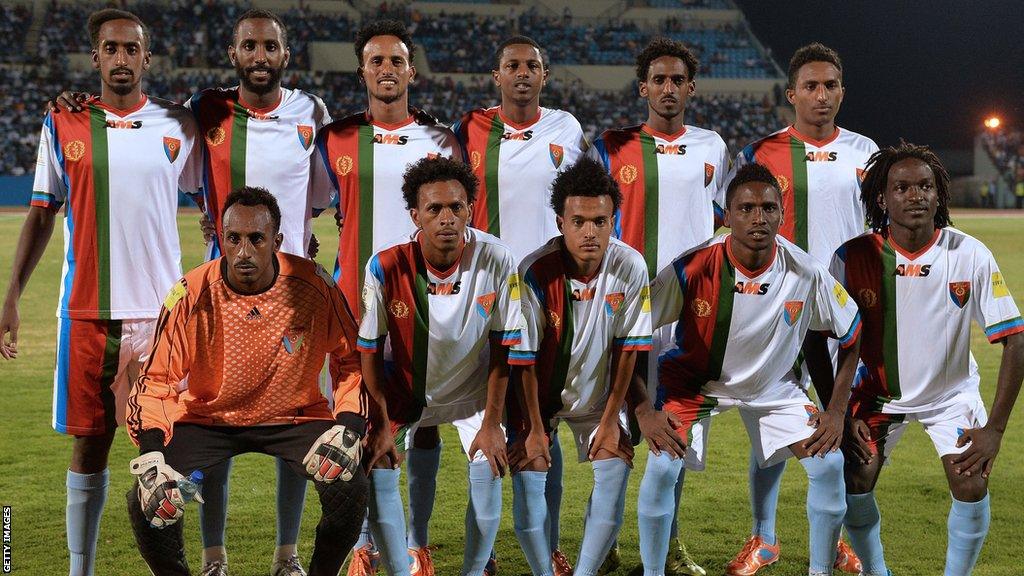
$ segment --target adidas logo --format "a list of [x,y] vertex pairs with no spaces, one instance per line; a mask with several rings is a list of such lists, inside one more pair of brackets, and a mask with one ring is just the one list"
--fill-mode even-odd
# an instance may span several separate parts
[[244,319],[248,321],[258,320],[262,318],[261,314],[257,307],[254,306],[247,314]]

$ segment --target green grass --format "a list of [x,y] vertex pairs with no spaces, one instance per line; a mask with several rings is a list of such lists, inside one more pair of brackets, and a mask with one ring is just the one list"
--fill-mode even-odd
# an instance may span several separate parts
[[[58,574],[66,571],[67,561],[64,533],[64,477],[71,446],[69,439],[53,432],[49,424],[56,321],[54,316],[61,263],[59,228],[21,301],[20,359],[0,363],[0,391],[3,395],[0,429],[0,503],[13,506],[12,541],[15,574]],[[899,575],[940,574],[943,569],[949,496],[942,470],[929,440],[919,426],[912,426],[883,474],[877,490],[883,517],[883,538],[890,567]],[[681,516],[682,534],[697,562],[718,575],[749,534],[747,470],[749,443],[738,417],[731,413],[716,419],[710,445],[709,470],[688,475]],[[266,574],[275,543],[274,465],[267,457],[251,455],[238,458],[233,469],[227,539],[232,575]],[[975,575],[986,576],[1019,574],[1024,502],[1019,492],[1024,484],[1024,438],[1020,408],[1011,420],[991,483],[993,503],[992,526]],[[446,444],[432,530],[439,575],[457,574],[461,562],[466,491],[466,467],[454,428],[442,427]],[[118,435],[111,457],[111,483],[108,504],[101,528],[96,574],[104,575],[145,573],[128,526],[123,495],[133,481],[126,464],[136,453],[125,435]],[[781,562],[764,574],[790,575],[807,573],[806,479],[801,467],[792,463],[785,474],[779,505],[778,532],[783,548]],[[984,241],[994,252],[1019,305],[1024,304],[1024,222],[1021,218],[958,217],[960,227]],[[579,551],[583,510],[592,483],[589,466],[572,463],[576,450],[566,443],[563,450],[567,457],[562,527],[562,549],[573,559]],[[639,563],[636,518],[636,495],[645,460],[641,449],[629,486],[626,515],[620,539],[625,575]],[[529,573],[512,530],[510,481],[505,481],[505,514],[496,543],[502,575]],[[24,214],[0,212],[0,294],[6,294],[7,278]],[[991,403],[1001,347],[989,345],[977,329],[971,342],[982,371],[983,396]],[[186,213],[179,218],[186,270],[202,261],[196,214]],[[310,496],[299,543],[302,558],[311,553],[312,531],[319,514],[315,496]],[[324,250],[319,260],[330,268],[335,242],[330,219],[322,218],[315,224]],[[190,508],[186,520],[187,545],[193,568],[198,567],[200,546],[195,510]]]

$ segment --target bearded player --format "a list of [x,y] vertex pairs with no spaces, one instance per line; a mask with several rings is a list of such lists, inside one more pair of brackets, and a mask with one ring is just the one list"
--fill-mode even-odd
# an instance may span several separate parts
[[[879,148],[872,140],[836,125],[835,120],[845,95],[842,62],[835,51],[818,43],[812,43],[797,50],[790,61],[786,98],[795,107],[795,123],[747,146],[736,158],[735,168],[754,162],[764,164],[775,175],[782,190],[786,219],[780,227],[780,234],[827,266],[835,250],[844,242],[864,232],[865,215],[860,200],[860,184],[868,157]],[[729,573],[742,576],[756,573],[760,568],[776,561],[780,550],[775,531],[777,500],[785,462],[766,468],[759,468],[752,453],[750,464],[750,485],[753,522],[751,535],[743,549],[729,566]],[[846,572],[860,572],[860,562],[846,543],[839,541],[836,568]],[[795,369],[803,373],[806,367],[799,364]]]
[[51,236],[58,210],[65,206],[64,230],[65,252],[58,309],[57,356],[54,377],[53,426],[59,433],[75,436],[66,480],[67,492],[66,525],[71,575],[92,575],[102,510],[106,499],[109,474],[107,461],[117,425],[124,422],[126,396],[149,352],[161,300],[180,273],[180,249],[176,218],[178,189],[194,192],[200,187],[200,158],[195,121],[184,107],[143,94],[141,82],[151,63],[149,28],[133,13],[108,8],[91,14],[87,26],[92,45],[92,64],[100,79],[100,94],[83,101],[83,114],[47,114],[43,124],[31,204],[14,257],[9,288],[0,319],[0,355],[9,360],[17,357],[18,302]]
[[[869,163],[862,194],[872,231],[845,243],[833,258],[832,271],[845,285],[863,313],[865,338],[859,354],[863,364],[852,396],[844,448],[846,453],[847,511],[845,524],[852,544],[863,562],[863,574],[870,576],[888,575],[880,538],[881,518],[873,492],[884,464],[912,421],[921,423],[940,456],[952,499],[947,525],[946,576],[971,574],[983,544],[991,521],[988,482],[1024,373],[1024,322],[990,251],[979,241],[952,227],[949,215],[949,177],[936,155],[925,147],[905,143],[874,153]],[[983,329],[990,342],[1004,345],[991,417],[987,413],[979,391],[978,368],[970,351],[972,319]]]

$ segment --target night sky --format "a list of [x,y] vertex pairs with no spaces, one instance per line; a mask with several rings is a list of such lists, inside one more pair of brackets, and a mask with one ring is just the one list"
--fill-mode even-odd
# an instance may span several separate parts
[[1007,1],[900,1],[820,0],[815,2],[783,0],[737,0],[757,38],[771,50],[785,73],[795,48],[817,40],[837,50],[843,62],[846,94],[836,123],[870,137],[881,145],[895,144],[900,138],[941,149],[969,149],[986,116],[997,113],[1006,126],[1024,129],[1024,4]]

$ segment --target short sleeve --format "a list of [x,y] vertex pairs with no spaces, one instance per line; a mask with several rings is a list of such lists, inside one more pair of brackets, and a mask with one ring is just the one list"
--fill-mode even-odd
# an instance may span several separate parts
[[716,228],[720,226],[724,220],[725,196],[728,182],[729,164],[729,160],[728,149],[724,141],[719,137],[717,151],[712,160],[713,172],[711,185],[713,194],[713,206],[715,216]]
[[378,255],[374,255],[367,263],[364,284],[361,297],[361,319],[357,341],[357,349],[362,352],[371,353],[377,352],[381,348],[388,329],[385,301],[383,270]]
[[496,273],[496,282],[497,286],[490,330],[493,337],[500,340],[501,344],[505,346],[513,346],[521,342],[522,336],[522,326],[521,295],[520,279],[510,252],[504,250],[501,262]]
[[51,115],[47,114],[42,127],[37,155],[36,168],[31,199],[31,206],[58,210],[66,200],[68,191],[66,186],[60,145]]
[[861,328],[861,320],[858,307],[841,283],[837,280],[823,267],[815,266],[815,273],[813,293],[808,304],[813,304],[813,308],[810,312],[811,319],[809,328],[816,331],[829,333],[838,340],[841,346],[845,348],[853,344],[859,335]]
[[994,343],[1013,334],[1024,332],[1024,321],[992,254],[986,249],[977,252],[975,273],[972,283],[972,290],[976,295],[973,299],[972,314],[979,325],[983,327],[988,340]]
[[681,256],[660,271],[651,284],[650,289],[652,316],[652,328],[657,329],[678,320],[683,308],[686,288],[685,257]]
[[509,355],[509,364],[516,365],[534,365],[538,353],[546,324],[546,316],[543,305],[543,295],[530,270],[526,266],[521,266],[519,272],[523,284],[519,290],[521,311],[524,323],[521,332],[520,342],[512,346]]
[[202,191],[203,185],[204,138],[198,137],[198,128],[190,114],[184,126],[186,136],[190,141],[189,153],[182,171],[179,176],[178,188],[186,194],[194,195]]
[[[650,351],[652,346],[652,333],[650,289],[646,267],[640,256],[631,261],[625,293],[621,295],[612,294],[606,295],[605,307],[613,314],[615,324],[613,346],[628,351]],[[624,299],[617,303],[619,297]]]

